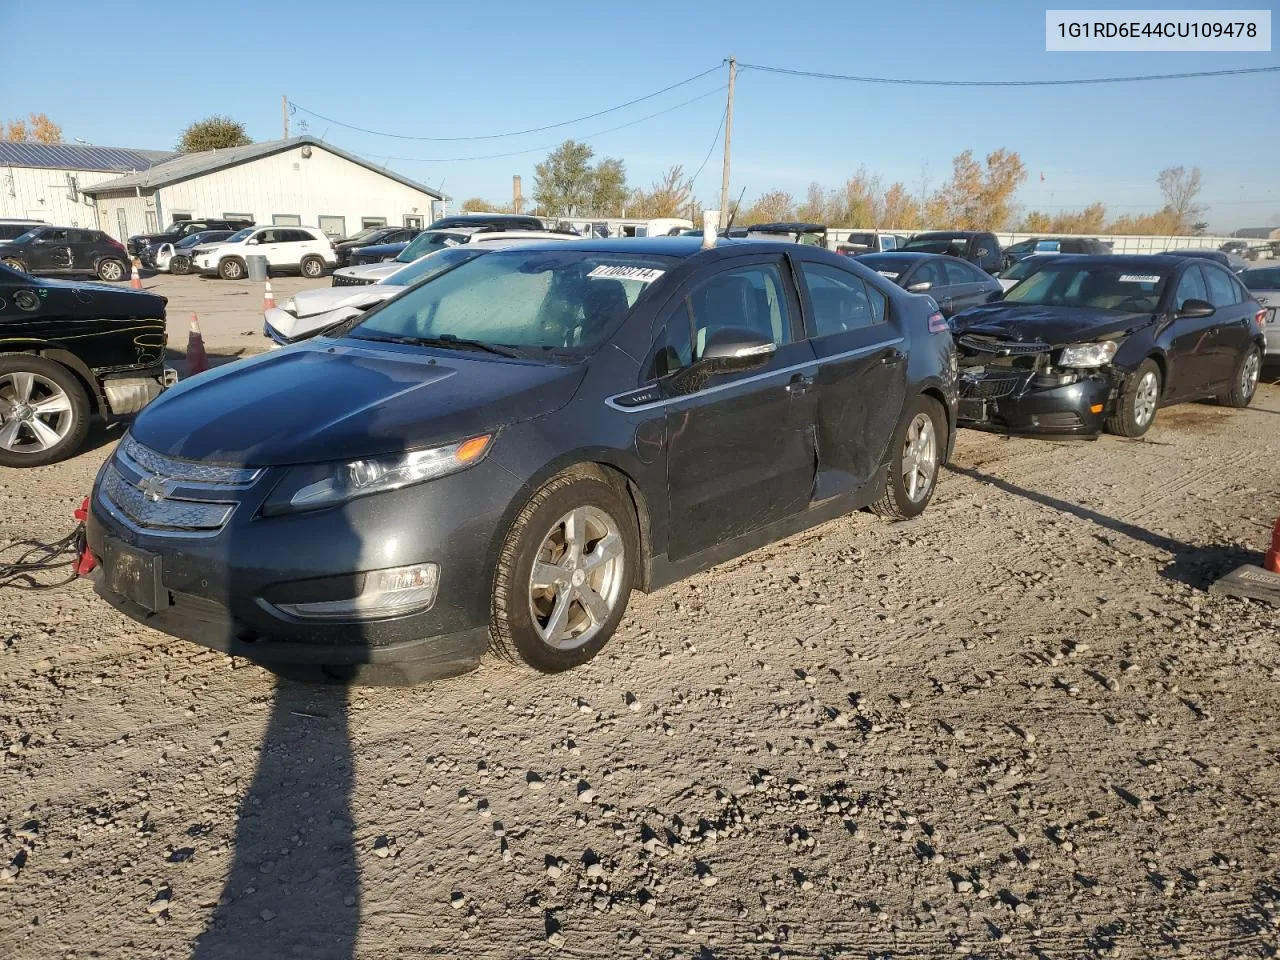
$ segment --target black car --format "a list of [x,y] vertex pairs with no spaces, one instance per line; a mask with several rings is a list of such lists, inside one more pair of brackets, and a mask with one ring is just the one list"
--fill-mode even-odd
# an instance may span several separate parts
[[944,255],[909,252],[862,254],[855,259],[873,271],[912,293],[926,293],[934,299],[945,317],[950,317],[955,313],[987,302],[1000,295],[1002,286],[999,281],[967,261]]
[[9,241],[0,242],[0,262],[14,270],[41,276],[90,276],[106,281],[116,281],[129,278],[129,258],[125,249],[118,241],[99,230],[50,226],[36,227]]
[[[205,243],[214,243],[232,236],[234,231],[224,230],[209,230],[191,234],[174,244],[154,244],[142,249],[138,257],[140,265],[148,270],[167,269],[171,274],[184,275],[192,272],[192,253],[195,247]],[[168,262],[162,269],[159,265],[162,252],[167,246]]]
[[[465,237],[468,233],[528,230],[543,232],[547,229],[539,218],[520,215],[477,214],[445,217],[434,222],[415,238],[414,249],[423,251],[401,262],[408,262],[430,251],[420,234],[427,233],[440,242],[448,244],[450,235],[463,238],[454,242],[466,242]],[[347,265],[353,266],[400,259],[412,241],[398,241],[362,246],[350,252]]]
[[45,221],[26,219],[0,219],[0,242],[14,239],[36,227],[46,225]]
[[420,228],[394,227],[381,227],[361,232],[353,237],[335,243],[334,248],[339,267],[349,265],[352,252],[358,248],[375,245],[399,243],[406,244],[422,232]]
[[1165,255],[1200,258],[1216,262],[1237,274],[1241,273],[1248,268],[1248,264],[1242,257],[1223,251],[1204,248],[1180,248],[1166,251]]
[[167,231],[130,236],[127,241],[127,249],[130,255],[137,256],[146,246],[167,243],[176,243],[193,233],[209,230],[227,230],[233,232],[256,225],[252,220],[241,219],[205,218],[206,219],[176,221]]
[[543,671],[562,671],[594,657],[620,623],[632,588],[650,591],[761,545],[866,505],[890,517],[918,516],[927,506],[952,443],[955,350],[946,323],[928,298],[906,293],[848,258],[805,245],[725,240],[706,250],[695,237],[578,241],[489,252],[415,287],[323,336],[184,381],[143,412],[95,481],[88,542],[103,564],[97,591],[118,609],[162,631],[265,663],[311,662],[359,676],[361,664],[409,660],[418,676],[464,672],[490,647]]
[[989,273],[996,273],[1003,264],[1002,250],[994,233],[974,231],[934,231],[916,234],[900,247],[900,250],[949,255],[969,261]]
[[1247,406],[1256,390],[1264,347],[1262,308],[1232,273],[1208,260],[1159,254],[1146,256],[1046,256],[1036,271],[1006,292],[1004,301],[970,310],[953,317],[959,351],[960,424],[1012,432],[1094,437],[1104,430],[1130,438],[1143,435],[1154,421],[1159,406],[1211,397],[1231,406]]
[[1007,268],[1034,254],[1072,254],[1105,255],[1112,253],[1112,249],[1108,244],[1094,238],[1068,237],[1056,238],[1049,237],[1027,239],[1013,244],[1003,249],[1003,267]]
[[0,266],[0,465],[11,467],[39,466],[67,458],[83,444],[92,415],[115,417],[133,414],[161,392],[164,382],[162,362],[166,342],[165,297],[124,288],[111,288],[99,284],[40,279]]
[[442,217],[430,223],[426,229],[440,230],[467,227],[486,227],[490,229],[507,231],[524,230],[542,231],[548,228],[540,218],[528,215],[516,214],[482,214],[461,214]]

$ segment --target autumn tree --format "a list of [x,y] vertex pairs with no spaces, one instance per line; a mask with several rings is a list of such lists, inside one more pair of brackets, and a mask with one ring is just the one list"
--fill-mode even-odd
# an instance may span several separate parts
[[685,177],[682,165],[675,165],[668,169],[647,191],[639,188],[633,192],[628,202],[628,213],[635,217],[650,218],[678,217],[687,213],[692,201],[693,182]]
[[745,226],[763,223],[787,221],[794,219],[796,215],[796,204],[794,198],[790,193],[780,190],[772,190],[763,194],[748,208],[735,219],[734,224]]
[[1105,206],[1100,203],[1094,203],[1078,211],[1063,211],[1053,215],[1040,211],[1029,211],[1023,218],[1017,228],[1021,232],[1044,234],[1097,234],[1103,232],[1105,224]]
[[926,218],[932,223],[958,229],[997,229],[1006,225],[1013,214],[1012,197],[1026,177],[1025,167],[1018,153],[999,149],[987,155],[984,164],[977,162],[970,150],[953,157],[953,175],[926,204]]
[[215,115],[193,123],[183,131],[177,145],[177,150],[182,153],[191,153],[249,145],[253,142],[246,132],[243,124],[228,117]]
[[1197,166],[1188,171],[1182,165],[1163,169],[1156,179],[1165,201],[1165,210],[1175,225],[1177,232],[1185,232],[1193,227],[1194,223],[1200,219],[1206,208],[1196,203],[1201,187],[1201,171]]
[[500,204],[488,201],[480,197],[470,197],[461,204],[461,212],[466,213],[508,213],[512,212],[510,204]]
[[50,144],[63,142],[63,130],[45,114],[32,112],[25,119],[21,118],[0,123],[0,139],[12,141],[25,141],[30,140]]
[[895,182],[885,192],[880,205],[881,212],[877,226],[888,229],[917,229],[921,227],[919,204],[909,194],[905,186],[900,182]]
[[606,158],[596,165],[591,163],[595,153],[589,145],[569,139],[565,141],[535,167],[533,198],[541,212],[554,216],[569,216],[583,214],[610,216],[620,215],[627,198],[625,166],[621,160]]
[[597,216],[619,217],[624,215],[628,196],[625,167],[624,161],[614,158],[605,158],[594,168],[590,204],[590,211]]

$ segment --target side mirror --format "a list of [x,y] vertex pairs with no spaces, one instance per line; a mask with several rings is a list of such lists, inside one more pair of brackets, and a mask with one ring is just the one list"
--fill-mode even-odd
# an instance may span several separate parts
[[918,293],[922,293],[931,289],[932,285],[930,281],[919,281],[909,284],[906,288],[908,292]]
[[1210,316],[1216,312],[1216,308],[1208,302],[1197,298],[1190,298],[1181,303],[1177,316],[1184,318],[1198,318]]
[[725,372],[746,370],[764,366],[776,350],[776,343],[754,330],[726,326],[715,331],[708,336],[700,359],[712,372]]
[[246,245],[258,245],[260,241],[256,238],[250,238],[246,240]]
[[985,257],[989,254],[989,250],[985,248],[979,248],[975,254],[980,257]]

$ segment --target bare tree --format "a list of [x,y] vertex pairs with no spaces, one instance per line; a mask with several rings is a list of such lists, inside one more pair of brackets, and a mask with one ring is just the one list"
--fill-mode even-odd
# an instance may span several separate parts
[[1201,171],[1197,166],[1188,171],[1182,165],[1163,169],[1158,176],[1157,182],[1165,201],[1165,205],[1179,233],[1191,228],[1195,221],[1199,220],[1205,211],[1205,206],[1195,203],[1201,189]]

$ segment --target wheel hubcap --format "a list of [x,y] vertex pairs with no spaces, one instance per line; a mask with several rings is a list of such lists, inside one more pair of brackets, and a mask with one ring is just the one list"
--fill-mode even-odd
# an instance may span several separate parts
[[72,427],[73,413],[69,397],[56,383],[36,373],[19,372],[0,375],[0,449],[19,454],[34,454],[46,451],[66,437]]
[[122,270],[119,264],[113,262],[103,265],[102,274],[105,278],[112,280],[119,279],[122,273]]
[[1135,392],[1134,407],[1134,418],[1136,423],[1141,426],[1150,422],[1155,413],[1158,397],[1158,378],[1154,372],[1148,371],[1141,379]]
[[529,583],[530,612],[533,624],[544,642],[559,649],[573,649],[587,643],[602,629],[619,602],[625,583],[625,552],[620,526],[610,515],[598,507],[586,506],[569,512],[554,524],[543,540],[535,557]]
[[1241,378],[1241,386],[1244,398],[1249,400],[1256,389],[1260,376],[1260,360],[1256,351],[1251,351],[1244,363]]
[[910,500],[915,503],[921,502],[929,493],[935,480],[938,462],[937,439],[932,419],[924,412],[915,416],[908,428],[903,448],[901,473],[905,490]]

